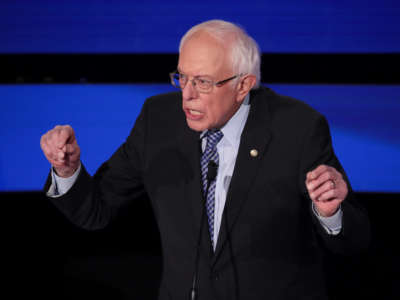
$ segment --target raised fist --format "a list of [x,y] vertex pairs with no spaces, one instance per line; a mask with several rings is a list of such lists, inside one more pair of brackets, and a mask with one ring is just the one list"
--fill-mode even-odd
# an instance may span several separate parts
[[79,166],[80,162],[80,149],[77,143],[74,132],[71,126],[67,125],[61,126],[57,125],[41,137],[40,144],[44,154],[48,161],[52,164],[58,176],[63,177],[68,177],[72,176]]

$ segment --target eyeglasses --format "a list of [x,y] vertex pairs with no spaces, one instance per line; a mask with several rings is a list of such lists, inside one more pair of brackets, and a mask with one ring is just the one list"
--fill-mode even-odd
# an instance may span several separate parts
[[194,79],[189,80],[188,76],[177,71],[170,73],[171,84],[177,88],[184,89],[187,83],[190,81],[192,85],[199,93],[210,93],[214,86],[219,87],[223,86],[227,82],[243,75],[244,74],[238,74],[226,79],[216,82],[213,81],[213,79],[207,76],[196,76],[192,78]]

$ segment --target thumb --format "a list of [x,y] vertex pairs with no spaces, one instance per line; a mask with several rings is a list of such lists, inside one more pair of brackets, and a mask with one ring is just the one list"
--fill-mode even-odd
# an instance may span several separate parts
[[64,147],[68,144],[74,143],[75,141],[75,136],[74,131],[71,126],[67,125],[63,126],[60,126],[61,128],[59,132],[59,142],[58,144],[59,148],[63,150],[64,152],[68,150]]
[[80,149],[76,142],[72,144],[67,144],[66,147],[66,153],[68,156],[71,162],[79,161],[80,159]]

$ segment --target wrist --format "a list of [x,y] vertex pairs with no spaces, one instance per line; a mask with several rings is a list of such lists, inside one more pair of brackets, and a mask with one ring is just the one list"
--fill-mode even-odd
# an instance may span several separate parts
[[314,210],[318,217],[328,218],[333,216],[337,213],[340,208],[340,205],[335,208],[331,209],[322,209],[316,205],[314,204],[313,203]]
[[79,164],[73,167],[53,167],[54,171],[56,174],[58,176],[62,178],[68,178],[74,175],[74,174],[77,170],[79,166]]

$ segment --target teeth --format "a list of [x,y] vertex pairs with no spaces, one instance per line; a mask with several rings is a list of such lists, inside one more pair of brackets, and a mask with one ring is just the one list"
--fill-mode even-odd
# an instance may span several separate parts
[[193,110],[189,110],[191,114],[196,115],[201,115],[201,113],[197,111]]

